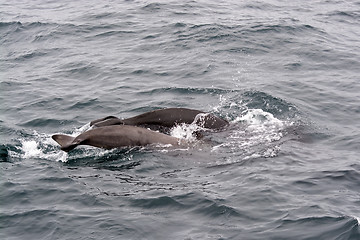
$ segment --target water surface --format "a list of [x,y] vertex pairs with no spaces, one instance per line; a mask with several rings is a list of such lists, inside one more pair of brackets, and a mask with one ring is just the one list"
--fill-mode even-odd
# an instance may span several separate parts
[[[190,1],[175,2],[171,1],[101,1],[49,1],[0,2],[0,92],[1,216],[0,239],[359,239],[360,189],[359,139],[360,105],[359,65],[360,57],[359,27],[360,5],[355,1]],[[193,146],[188,148],[143,147],[120,149],[108,151],[83,146],[68,154],[62,152],[50,136],[55,133],[78,134],[87,129],[91,120],[110,115],[126,118],[148,111],[167,107],[185,107],[211,112],[232,122],[227,130],[207,135],[204,142],[187,138]],[[188,138],[192,126],[179,126],[171,131],[174,136]]]

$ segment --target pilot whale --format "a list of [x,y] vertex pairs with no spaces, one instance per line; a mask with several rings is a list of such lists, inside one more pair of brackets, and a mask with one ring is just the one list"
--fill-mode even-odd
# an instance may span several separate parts
[[197,110],[184,108],[165,108],[144,113],[130,118],[124,119],[120,119],[114,116],[110,116],[95,120],[90,123],[90,126],[99,127],[113,125],[127,125],[147,127],[158,130],[162,127],[169,128],[173,127],[178,124],[184,123],[189,124],[195,123],[201,127],[208,129],[218,130],[223,128],[229,125],[229,122],[212,114]]
[[87,145],[96,147],[100,148],[109,149],[125,147],[130,146],[145,146],[151,144],[170,144],[174,146],[178,146],[182,143],[180,139],[161,133],[157,132],[144,128],[134,126],[124,125],[110,125],[91,129],[81,134],[76,137],[68,136],[70,135],[56,134],[51,137],[60,145],[62,150],[68,152],[80,145]]

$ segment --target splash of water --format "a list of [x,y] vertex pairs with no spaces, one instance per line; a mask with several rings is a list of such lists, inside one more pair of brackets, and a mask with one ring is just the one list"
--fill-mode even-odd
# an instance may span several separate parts
[[183,139],[188,142],[194,142],[197,140],[195,135],[193,134],[197,131],[201,130],[202,128],[195,124],[183,124],[185,123],[177,125],[171,129],[170,134],[172,136],[181,139]]
[[[240,157],[240,159],[246,159],[264,157],[276,157],[280,149],[278,142],[284,135],[284,130],[293,123],[291,123],[278,119],[272,114],[261,109],[248,109],[243,111],[241,115],[231,122],[231,125],[237,126],[232,128],[225,142],[213,147],[211,152],[228,152]],[[239,157],[238,159],[233,159],[233,161],[239,161]]]
[[357,220],[357,225],[360,226],[360,218],[356,216],[353,216],[353,218]]
[[275,128],[281,128],[284,126],[284,122],[274,117],[272,113],[266,112],[261,109],[248,109],[242,112],[246,114],[239,116],[233,121],[233,123],[244,122],[250,126],[252,128],[264,128],[268,127]]
[[[56,161],[67,162],[68,157],[67,153],[63,151],[59,151],[58,144],[53,140],[49,134],[44,134],[34,131],[30,139],[21,139],[21,151],[22,153],[20,157],[25,159],[32,158],[47,159]],[[70,135],[76,136],[90,129],[90,124],[88,123],[83,126],[74,130]]]
[[32,140],[28,141],[22,141],[22,149],[24,153],[24,158],[27,158],[36,157],[42,154],[41,150],[38,148],[38,144],[35,140]]

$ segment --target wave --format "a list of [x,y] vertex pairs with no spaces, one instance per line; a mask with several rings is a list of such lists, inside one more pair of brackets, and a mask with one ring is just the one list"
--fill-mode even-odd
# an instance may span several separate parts
[[[320,30],[313,26],[306,24],[297,24],[290,21],[276,24],[266,24],[254,23],[250,25],[213,23],[203,24],[195,24],[179,22],[171,22],[161,26],[154,26],[151,35],[153,38],[158,32],[157,28],[164,30],[164,28],[171,32],[175,37],[171,37],[164,41],[175,43],[191,41],[220,43],[227,42],[248,43],[243,47],[248,49],[250,44],[258,46],[250,49],[266,51],[266,47],[258,47],[264,44],[261,40],[257,45],[256,39],[262,39],[257,37],[258,34],[282,34],[284,33],[292,35],[315,34],[325,34]],[[140,35],[138,37],[148,40],[149,34],[147,30],[142,28],[139,22],[121,22],[115,23],[98,24],[66,23],[34,22],[27,23],[17,22],[0,22],[0,32],[2,35],[2,41],[11,42],[17,42],[21,40],[21,36],[27,39],[31,38],[32,42],[41,42],[59,38],[65,36],[81,36],[88,40],[101,40],[105,37],[118,36],[120,37],[127,36],[137,37],[134,34]]]
[[9,152],[12,147],[12,145],[2,145],[4,144],[0,145],[0,162],[9,162],[10,158],[9,160],[10,155],[9,157]]
[[[282,235],[281,232],[286,232],[286,237],[288,238],[305,239],[309,238],[320,239],[355,239],[360,233],[358,220],[356,218],[348,216],[332,217],[334,216],[313,216],[315,217],[310,217],[294,219],[286,219],[280,220],[280,223],[278,227],[276,227],[271,235],[275,238],[281,238]],[[302,231],[302,229],[306,229],[306,232]],[[298,231],[294,231],[294,229],[299,229]]]
[[229,90],[226,90],[214,88],[195,88],[189,87],[185,88],[173,87],[167,87],[165,88],[156,88],[139,92],[139,94],[144,95],[142,94],[149,95],[154,95],[166,93],[179,94],[179,95],[188,94],[196,95],[211,94],[224,94],[229,92]]
[[211,23],[212,24],[189,25],[177,33],[178,40],[175,41],[194,40],[201,42],[208,42],[212,41],[222,43],[225,41],[228,43],[233,41],[238,43],[245,42],[250,44],[249,40],[254,41],[253,44],[256,44],[256,39],[263,39],[256,36],[270,33],[268,34],[284,34],[284,33],[292,35],[313,34],[325,34],[322,30],[310,25],[306,24],[301,24],[297,25],[293,23],[291,24],[286,23],[280,24],[259,24],[255,23],[251,25],[225,25],[221,24]]
[[60,125],[69,125],[74,123],[74,121],[70,120],[49,119],[42,118],[36,118],[38,119],[33,119],[24,123],[20,124],[20,126],[34,128],[38,128],[40,125],[42,128],[49,127],[53,127],[55,128],[59,126]]
[[335,171],[319,171],[314,173],[313,177],[294,182],[294,185],[298,185],[299,187],[304,186],[308,186],[307,190],[311,192],[326,192],[328,189],[325,187],[318,187],[321,186],[331,186],[338,185],[343,186],[345,185],[347,189],[352,189],[356,191],[358,188],[357,184],[360,180],[360,173],[357,171],[352,169],[340,170]]
[[351,24],[355,25],[359,20],[360,19],[360,15],[358,11],[350,10],[338,10],[334,11],[331,11],[327,13],[319,14],[317,15],[329,20],[334,20],[343,23]]
[[140,208],[144,210],[155,209],[166,209],[174,211],[175,210],[190,211],[194,214],[202,215],[200,216],[205,217],[210,217],[211,219],[222,218],[239,217],[244,216],[239,211],[229,206],[222,204],[217,201],[207,198],[198,193],[191,193],[182,195],[174,196],[162,196],[151,198],[134,199],[131,203],[131,206]]

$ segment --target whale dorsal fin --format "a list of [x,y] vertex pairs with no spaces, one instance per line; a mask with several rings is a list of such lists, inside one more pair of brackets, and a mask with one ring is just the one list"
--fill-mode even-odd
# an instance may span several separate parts
[[107,119],[103,121],[98,122],[92,125],[95,127],[101,127],[115,125],[120,125],[124,124],[123,121],[117,118],[111,118]]
[[[96,125],[101,124],[101,122],[107,122],[109,120],[121,120],[114,116],[108,116],[106,117],[94,120],[90,122],[90,126],[95,126],[93,125],[98,126]],[[110,123],[109,125],[111,125]]]

